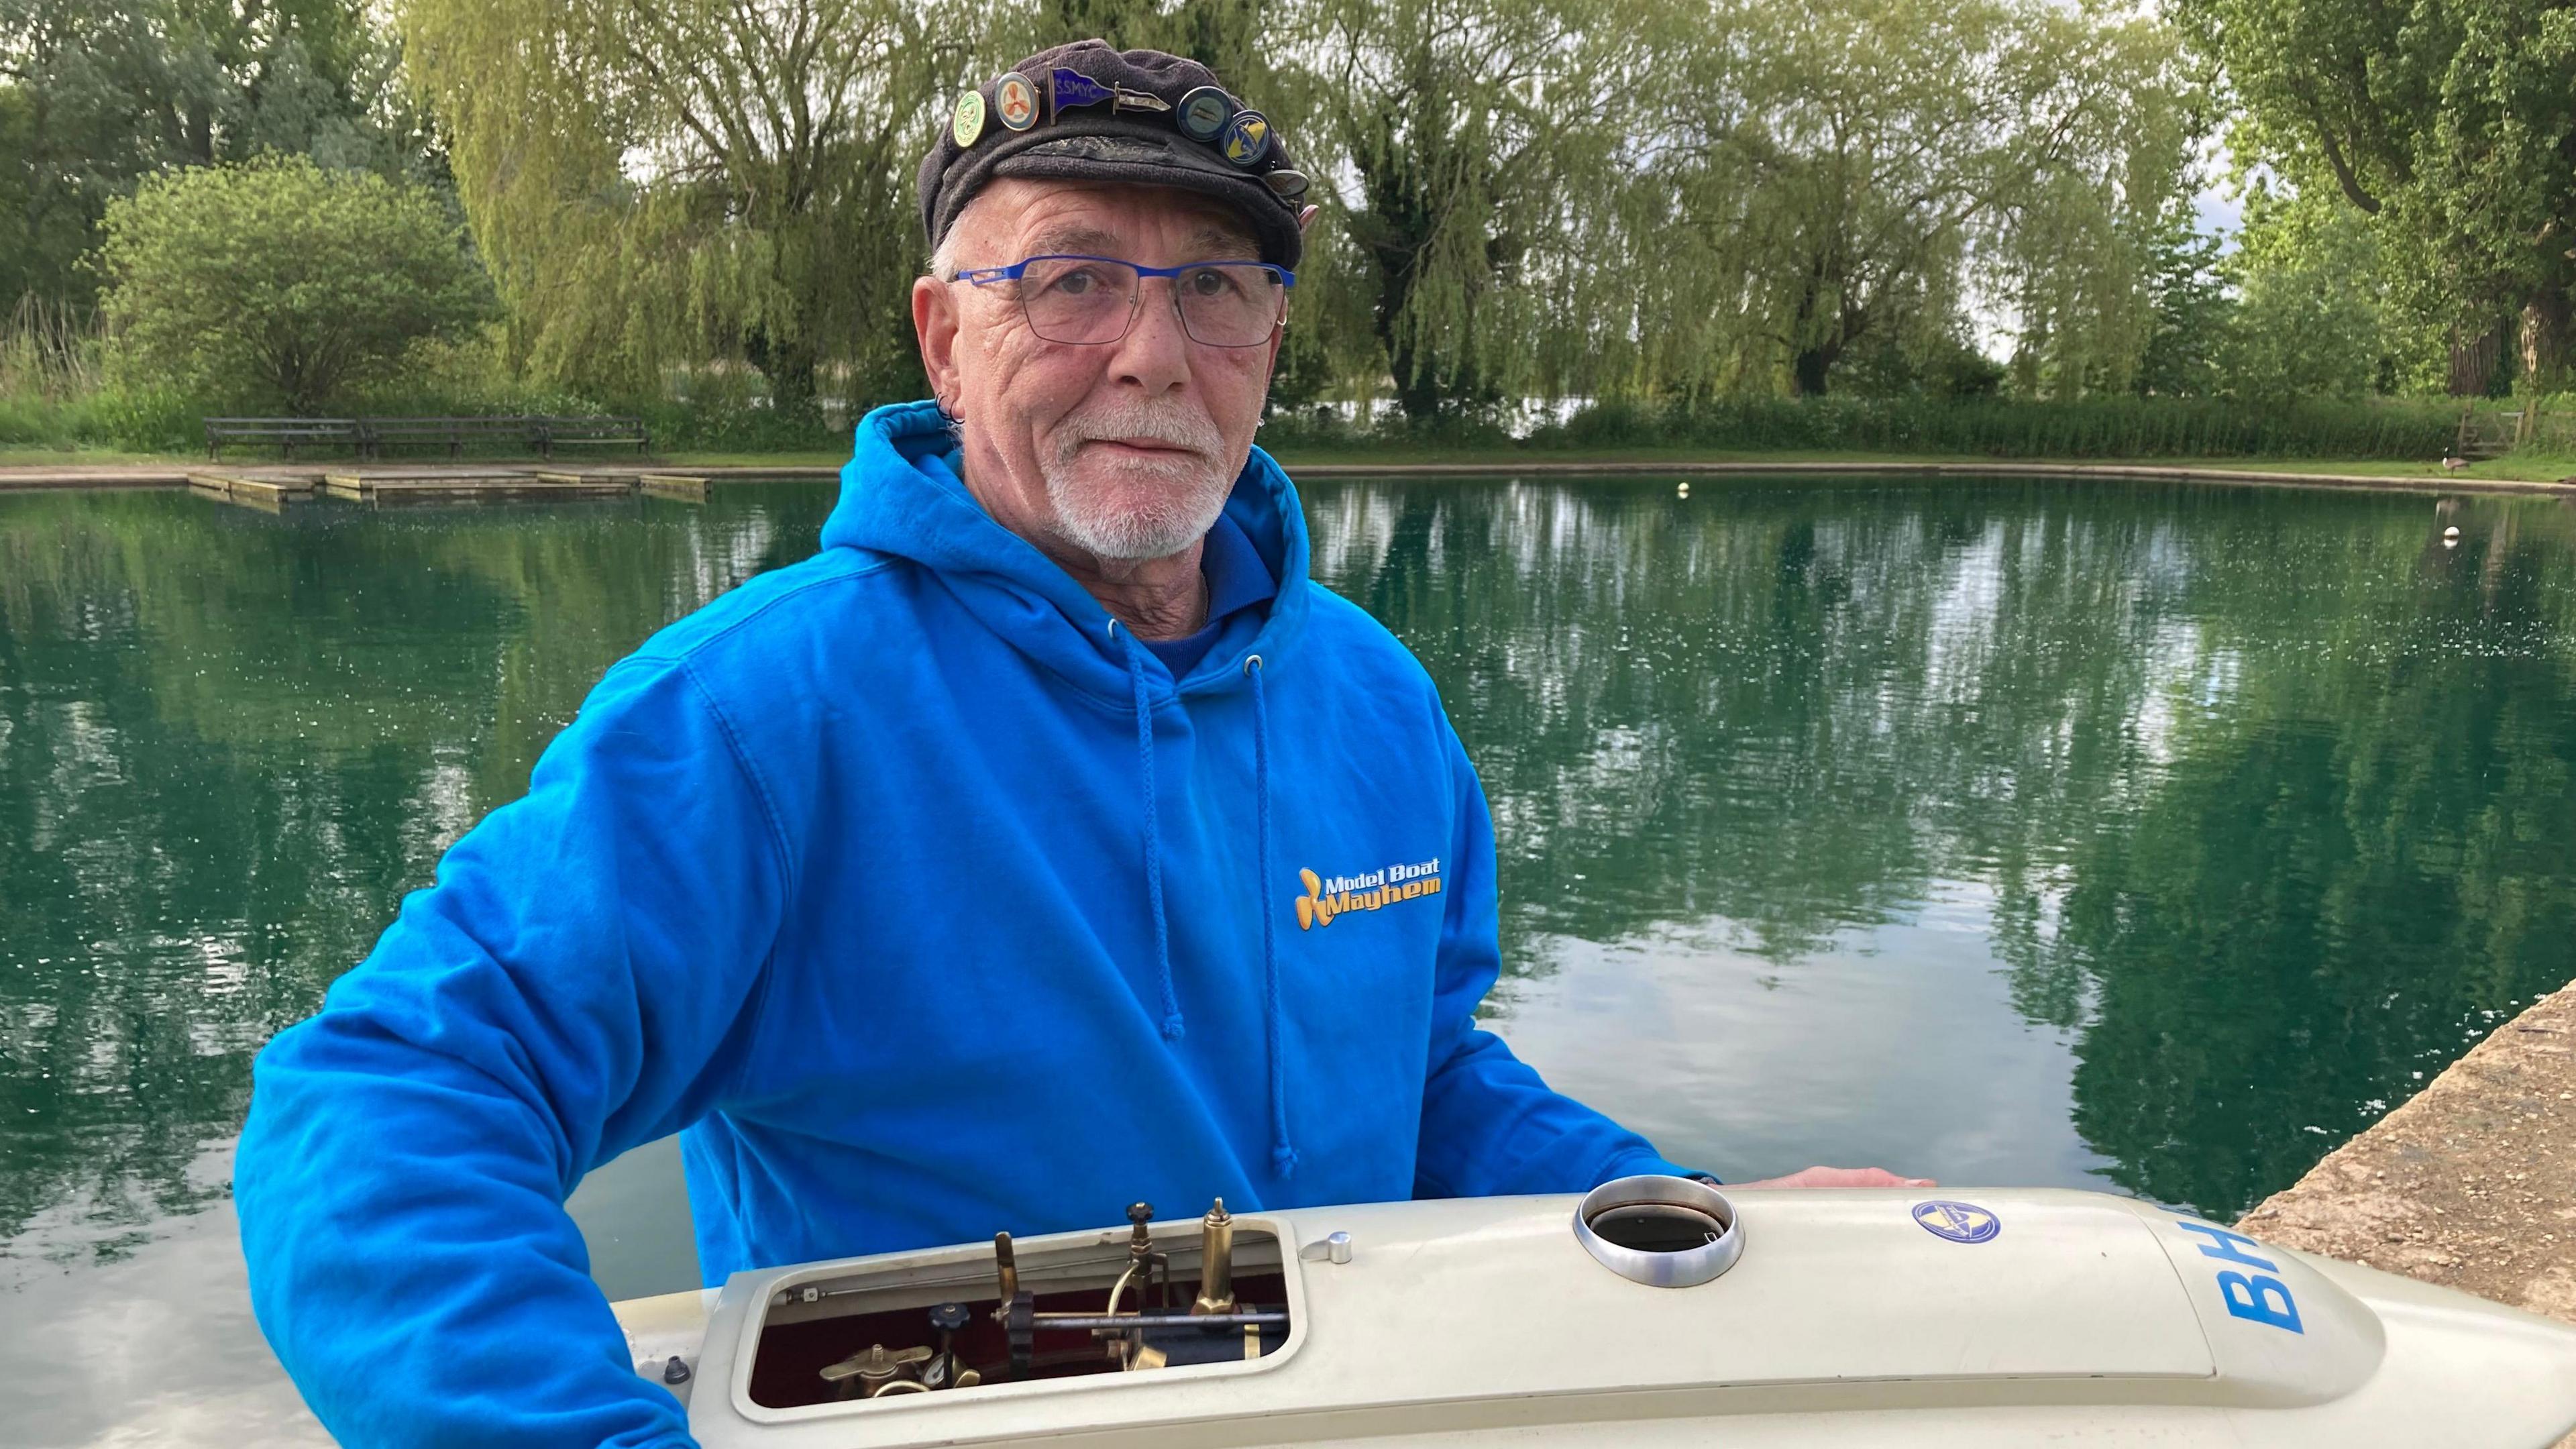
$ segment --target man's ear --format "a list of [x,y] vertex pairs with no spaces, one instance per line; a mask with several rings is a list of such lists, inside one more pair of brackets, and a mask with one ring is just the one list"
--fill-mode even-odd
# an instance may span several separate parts
[[963,389],[956,362],[959,320],[953,287],[925,275],[915,280],[911,297],[912,313],[922,363],[935,400],[949,417],[958,418],[957,401]]

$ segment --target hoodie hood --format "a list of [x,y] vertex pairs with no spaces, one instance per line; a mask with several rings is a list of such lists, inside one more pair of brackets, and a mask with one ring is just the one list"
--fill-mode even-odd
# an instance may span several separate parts
[[[936,403],[925,401],[875,408],[857,424],[853,459],[841,470],[841,495],[821,534],[824,548],[852,548],[908,560],[923,566],[988,628],[1075,687],[1100,698],[1125,704],[1132,692],[1129,646],[1102,604],[1035,546],[999,524],[967,490],[958,475],[955,438]],[[1228,638],[1159,696],[1244,686],[1243,659],[1257,653],[1274,670],[1293,649],[1307,622],[1309,543],[1301,508],[1291,483],[1273,459],[1256,445],[1236,479],[1224,511],[1240,526],[1278,583],[1267,620],[1250,639]],[[1164,676],[1156,664],[1147,675],[1156,686]]]

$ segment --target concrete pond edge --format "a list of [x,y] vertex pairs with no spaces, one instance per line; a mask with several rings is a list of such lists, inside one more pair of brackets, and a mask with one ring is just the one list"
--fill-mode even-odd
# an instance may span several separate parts
[[[2206,467],[2058,462],[1800,461],[1618,461],[1537,460],[1517,462],[1435,463],[1283,463],[1292,477],[1583,477],[1587,476],[1750,477],[2024,477],[2036,479],[2105,479],[2432,493],[2478,493],[2576,496],[2576,478],[2553,481],[2490,478],[2318,473]],[[371,465],[314,464],[6,466],[0,468],[0,492],[30,490],[187,488],[191,474],[244,468],[268,475],[339,473],[365,474]],[[677,472],[712,480],[812,480],[838,477],[837,465],[586,466],[559,471],[630,479],[645,472]],[[374,467],[415,474],[455,468],[471,472],[479,465],[389,464]]]
[[2240,1230],[2270,1243],[2373,1266],[2576,1324],[2576,983],[2539,998],[2437,1075],[2422,1091],[2331,1152],[2296,1183],[2260,1203],[2238,1220]]

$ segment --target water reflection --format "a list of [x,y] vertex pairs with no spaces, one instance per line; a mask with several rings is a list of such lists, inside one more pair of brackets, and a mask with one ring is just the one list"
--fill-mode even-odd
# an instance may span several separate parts
[[655,628],[759,570],[810,552],[827,499],[820,490],[740,495],[700,513],[659,504],[484,513],[383,514],[330,507],[281,520],[171,494],[0,496],[0,1256],[65,1259],[118,1254],[228,1189],[204,1151],[236,1130],[247,1103],[250,1057],[272,1032],[312,1011],[329,980],[365,953],[404,891],[427,882],[440,851],[484,812],[521,792],[535,756],[604,668]]
[[[1398,628],[1437,675],[1496,801],[1515,966],[1544,977],[1575,943],[1646,940],[1681,923],[1795,976],[1974,887],[1987,947],[2022,1018],[2071,1032],[2075,1131],[2122,1187],[2222,1216],[2239,1211],[2415,1089],[2513,1006],[2576,975],[2576,510],[2562,503],[2089,484],[1696,487],[1690,500],[1643,483],[1486,487],[1422,483],[1337,491],[1314,500],[1322,573]],[[1800,1023],[1817,1051],[1877,1035],[1860,1002]]]
[[[1430,664],[1489,785],[1501,840],[1511,976],[1501,1008],[1514,1041],[1566,1083],[1720,1167],[1874,1156],[1956,1177],[2116,1184],[2224,1216],[2284,1182],[2463,1050],[2504,1010],[2576,974],[2576,513],[2545,500],[2437,505],[2418,497],[2049,484],[1744,486],[1483,481],[1317,485],[1317,573],[1389,621]],[[267,518],[175,494],[0,497],[0,1251],[29,1263],[115,1255],[227,1189],[207,1150],[238,1126],[256,1045],[312,1007],[464,827],[522,789],[532,759],[604,667],[664,621],[813,545],[828,490],[775,485],[719,493],[717,504]]]

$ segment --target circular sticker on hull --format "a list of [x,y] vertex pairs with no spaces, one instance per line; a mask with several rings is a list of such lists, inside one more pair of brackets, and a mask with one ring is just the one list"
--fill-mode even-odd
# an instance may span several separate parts
[[983,94],[971,90],[959,95],[952,117],[952,135],[960,149],[971,149],[980,137],[986,123],[986,106]]
[[1035,124],[1038,113],[1037,89],[1029,79],[1017,72],[1010,72],[1003,75],[996,84],[994,110],[1003,125],[1015,132],[1025,131]]
[[1933,1200],[1916,1204],[1911,1211],[1912,1217],[1929,1232],[1948,1241],[1965,1244],[1976,1244],[1991,1241],[2000,1233],[2000,1219],[1989,1210],[1961,1201]]
[[1182,98],[1175,111],[1175,122],[1186,136],[1203,143],[1214,142],[1235,114],[1235,108],[1222,90],[1213,86],[1203,86],[1194,89]]

